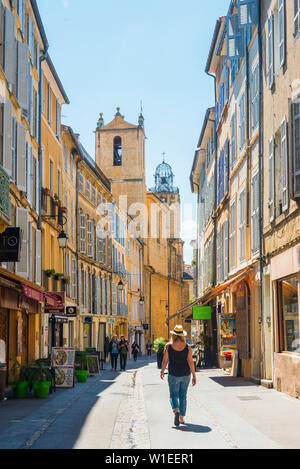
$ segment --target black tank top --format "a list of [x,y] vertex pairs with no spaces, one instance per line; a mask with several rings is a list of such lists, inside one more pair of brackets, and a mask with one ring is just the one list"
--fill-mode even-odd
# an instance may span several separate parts
[[169,363],[168,367],[169,375],[177,377],[188,376],[191,374],[190,368],[188,362],[188,357],[189,349],[188,344],[183,351],[178,351],[174,350],[170,344],[168,348],[169,359]]

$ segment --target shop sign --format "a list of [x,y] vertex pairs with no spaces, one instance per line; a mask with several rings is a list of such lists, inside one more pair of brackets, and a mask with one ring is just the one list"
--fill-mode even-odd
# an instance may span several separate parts
[[65,292],[47,292],[44,294],[45,304],[44,310],[46,314],[65,314]]
[[77,308],[72,306],[73,307],[67,307],[66,310],[66,316],[70,318],[71,317],[77,317]]
[[113,326],[116,322],[115,318],[108,318],[107,320],[107,324],[113,324]]
[[193,320],[211,320],[211,317],[212,311],[210,306],[196,306],[198,307],[193,307]]
[[55,369],[55,381],[56,387],[65,388],[70,388],[74,387],[75,381],[75,348],[64,348],[56,347],[52,348],[51,359],[51,364]]
[[8,227],[0,236],[0,262],[20,262],[21,240],[21,232],[20,228]]
[[86,317],[84,318],[83,319],[83,324],[92,324],[93,322],[93,318],[91,317]]
[[42,292],[27,285],[23,284],[22,287],[23,294],[28,298],[38,302],[44,303],[44,296],[43,292]]

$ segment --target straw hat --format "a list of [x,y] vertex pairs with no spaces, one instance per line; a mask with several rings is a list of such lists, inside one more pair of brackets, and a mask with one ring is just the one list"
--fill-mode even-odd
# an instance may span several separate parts
[[174,329],[174,330],[169,333],[179,336],[185,336],[185,337],[187,336],[187,332],[183,329],[183,326],[179,325],[177,325]]

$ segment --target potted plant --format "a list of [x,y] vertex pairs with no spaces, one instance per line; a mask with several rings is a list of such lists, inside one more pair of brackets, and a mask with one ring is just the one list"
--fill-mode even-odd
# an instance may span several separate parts
[[31,367],[32,373],[32,383],[34,394],[36,398],[47,398],[48,396],[52,381],[52,374],[50,368],[41,361],[39,359],[33,363]]
[[62,279],[63,283],[67,285],[69,285],[71,280],[69,276],[63,276]]
[[10,384],[13,391],[13,397],[18,399],[22,399],[26,398],[30,382],[29,368],[22,366],[17,360],[12,367],[11,372],[13,379]]
[[55,270],[53,269],[49,269],[45,270],[45,273],[47,277],[50,277],[55,275]]
[[89,372],[88,369],[88,354],[87,352],[77,351],[75,355],[75,361],[76,365],[75,374],[77,378],[77,382],[81,383],[85,383],[87,380]]
[[57,194],[55,194],[53,200],[54,205],[58,206],[59,204],[59,199]]
[[60,212],[64,214],[66,214],[68,210],[67,207],[62,207],[64,206],[60,207]]
[[55,280],[59,280],[62,279],[63,281],[64,274],[62,273],[56,273],[54,274],[54,278]]
[[154,342],[153,350],[156,352],[157,356],[157,365],[160,370],[162,368],[162,364],[165,347],[167,342],[166,342],[164,338],[160,337],[161,338],[157,338]]

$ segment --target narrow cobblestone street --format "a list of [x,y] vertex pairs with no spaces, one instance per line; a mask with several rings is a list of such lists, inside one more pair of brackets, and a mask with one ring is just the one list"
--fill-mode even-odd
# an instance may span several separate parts
[[141,359],[136,364],[130,360],[127,373],[114,373],[106,370],[98,377],[90,378],[87,384],[77,384],[73,390],[59,390],[45,401],[26,398],[26,406],[23,401],[9,400],[0,406],[0,449],[195,449],[300,448],[300,402],[284,394],[258,386],[241,378],[233,378],[219,370],[205,370],[197,373],[198,381],[197,386],[190,389],[186,424],[178,429],[173,426],[173,417],[169,407],[167,379],[161,382],[155,360]]

